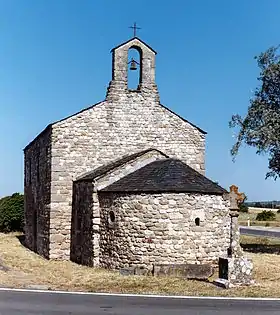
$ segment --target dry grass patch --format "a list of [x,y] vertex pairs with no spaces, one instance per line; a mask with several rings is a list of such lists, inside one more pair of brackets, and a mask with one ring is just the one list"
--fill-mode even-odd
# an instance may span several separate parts
[[[276,227],[280,227],[280,213],[277,213],[275,210],[274,212],[276,215],[276,219],[272,221],[257,221],[256,218],[257,214],[261,212],[262,211],[258,211],[250,209],[248,213],[245,213],[241,212],[240,211],[238,220],[240,225],[248,226],[247,225],[247,221],[249,217],[250,221],[250,225],[253,226],[261,226]],[[265,209],[268,210],[270,209]]]
[[228,296],[269,296],[280,297],[280,256],[268,254],[248,254],[254,261],[255,268],[254,272],[258,285],[249,287],[224,290],[216,287],[210,282],[192,281],[169,277],[122,276],[117,272],[80,266],[68,261],[49,261],[44,259],[22,246],[15,234],[0,234],[0,256],[2,263],[12,269],[8,272],[0,271],[0,285],[11,287],[27,287],[32,284],[45,285],[52,289],[57,289],[81,291],[104,292],[137,293],[147,293],[181,295]]
[[241,244],[249,244],[268,245],[274,245],[279,247],[280,249],[280,238],[269,237],[263,236],[243,235],[241,235],[240,240]]

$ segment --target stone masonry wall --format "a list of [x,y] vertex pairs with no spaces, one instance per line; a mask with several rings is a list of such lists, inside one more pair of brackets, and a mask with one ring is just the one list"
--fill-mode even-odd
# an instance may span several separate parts
[[158,101],[159,97],[156,83],[155,82],[155,52],[142,42],[135,38],[128,42],[120,46],[113,50],[112,74],[113,74],[107,96],[107,100],[118,100],[121,95],[123,91],[127,91],[128,87],[128,69],[130,60],[128,60],[128,53],[129,49],[135,49],[139,52],[140,62],[140,74],[138,90],[141,90],[141,92],[146,94]]
[[[226,255],[230,242],[230,227],[229,202],[221,196],[213,195],[189,194],[143,194],[137,195],[105,193],[99,192],[100,214],[100,265],[109,268],[119,268],[133,266],[151,267],[154,263],[162,264],[169,263],[217,263],[220,256]],[[115,218],[115,222],[109,222],[112,210]],[[195,222],[198,217],[201,225],[197,226]]]
[[118,167],[94,180],[95,181],[84,181],[80,180],[73,183],[73,195],[71,225],[71,238],[70,259],[74,262],[90,266],[99,266],[99,254],[100,248],[99,244],[100,234],[100,209],[97,191],[107,186],[134,171],[157,159],[166,158],[166,156],[156,150],[151,150],[119,167]]
[[25,241],[28,248],[47,258],[49,257],[49,220],[51,197],[51,129],[49,128],[44,131],[40,136],[25,149],[24,154],[24,177],[25,219]]
[[204,174],[204,146],[205,136],[200,131],[157,104],[150,101],[149,98],[145,99],[141,93],[131,93],[121,101],[116,103],[105,102],[56,124],[53,126],[52,147],[52,168],[51,215],[50,219],[51,229],[51,234],[59,233],[64,235],[64,243],[68,244],[68,250],[62,250],[60,246],[54,243],[50,246],[50,257],[68,259],[70,250],[70,234],[72,191],[72,183],[82,174],[125,155],[134,153],[152,147],[160,150],[169,156],[179,158],[200,172]]
[[[70,253],[70,240],[72,201],[72,183],[82,174],[123,156],[142,150],[153,147],[172,157],[180,159],[198,171],[204,173],[204,162],[205,136],[202,132],[167,109],[160,105],[159,96],[155,79],[155,52],[143,42],[135,38],[113,50],[113,76],[108,88],[105,101],[59,122],[52,124],[51,144],[44,144],[42,151],[49,147],[48,159],[51,158],[51,173],[47,175],[48,180],[44,180],[45,186],[40,184],[37,188],[34,179],[31,186],[26,186],[27,198],[27,203],[31,204],[30,208],[37,209],[32,203],[38,204],[37,196],[47,199],[51,193],[51,202],[44,200],[37,211],[50,211],[49,216],[42,224],[49,225],[49,258],[69,259]],[[140,53],[141,77],[138,91],[129,91],[127,85],[127,57],[129,48],[136,48]],[[40,139],[45,136],[40,135],[31,145],[26,152],[42,144]],[[43,237],[38,235],[38,241],[47,240],[46,232]],[[34,226],[28,218],[27,230]],[[27,237],[32,244],[30,230]],[[43,169],[41,178],[46,176]],[[48,163],[45,168],[50,169]],[[37,161],[33,157],[31,161]]]
[[[70,259],[75,262],[84,265],[93,266],[93,226],[93,184],[90,182],[75,182],[73,185],[73,204],[72,211],[71,234],[71,244]],[[60,238],[63,240],[63,236],[61,234]]]

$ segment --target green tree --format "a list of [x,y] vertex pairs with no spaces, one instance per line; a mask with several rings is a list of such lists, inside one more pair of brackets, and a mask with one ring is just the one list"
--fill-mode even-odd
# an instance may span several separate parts
[[242,212],[248,213],[249,208],[246,202],[247,198],[246,194],[245,197],[242,203],[239,204],[239,211]]
[[23,195],[18,193],[14,193],[12,196],[8,196],[1,199],[0,200],[0,231],[5,233],[13,231],[22,231],[23,229],[24,217],[24,197]]
[[277,179],[280,175],[280,56],[278,53],[278,47],[272,47],[256,57],[260,72],[258,79],[261,85],[256,88],[253,98],[251,99],[247,114],[244,118],[237,114],[232,116],[230,123],[231,128],[238,127],[238,133],[236,142],[232,148],[231,153],[234,160],[237,155],[242,144],[244,144],[255,148],[257,154],[265,153],[269,156],[268,168],[269,170],[266,175],[266,178],[270,177]]

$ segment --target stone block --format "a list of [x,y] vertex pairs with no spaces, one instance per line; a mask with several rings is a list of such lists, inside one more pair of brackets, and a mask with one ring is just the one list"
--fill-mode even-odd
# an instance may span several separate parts
[[226,279],[221,278],[217,278],[217,279],[213,281],[213,284],[219,287],[226,289],[230,288],[230,281]]
[[180,277],[188,279],[190,279],[207,280],[210,276],[212,276],[214,271],[213,270],[212,266],[209,264],[160,264],[156,265],[155,263],[153,271],[153,275],[158,276],[167,276],[165,275]]
[[250,285],[254,283],[252,276],[253,265],[251,259],[249,259],[243,256],[239,257],[237,257],[219,258],[219,278],[221,278],[227,280],[233,285]]
[[61,243],[65,240],[65,236],[64,236],[60,234],[53,234],[51,235],[50,236],[50,242],[57,243]]
[[152,274],[150,273],[152,272],[148,269],[141,266],[141,267],[136,266],[135,269],[134,273],[136,274],[134,275],[145,276]]

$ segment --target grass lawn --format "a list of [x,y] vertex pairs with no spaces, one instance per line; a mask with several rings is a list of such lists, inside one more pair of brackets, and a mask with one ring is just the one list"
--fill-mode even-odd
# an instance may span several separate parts
[[[52,289],[98,292],[163,294],[182,295],[223,296],[240,296],[263,297],[280,297],[280,255],[270,254],[262,254],[246,253],[246,255],[252,258],[254,263],[254,277],[257,283],[253,286],[226,290],[215,287],[211,282],[216,278],[215,274],[209,282],[195,281],[169,277],[122,276],[117,272],[80,266],[69,261],[49,261],[44,259],[22,246],[15,234],[0,234],[0,256],[2,264],[10,268],[9,272],[0,271],[0,285],[7,287],[16,287],[25,288],[31,285],[45,285]],[[258,239],[246,236],[242,238],[242,242],[247,244],[262,243],[261,239]],[[265,243],[269,242],[265,239]]]

